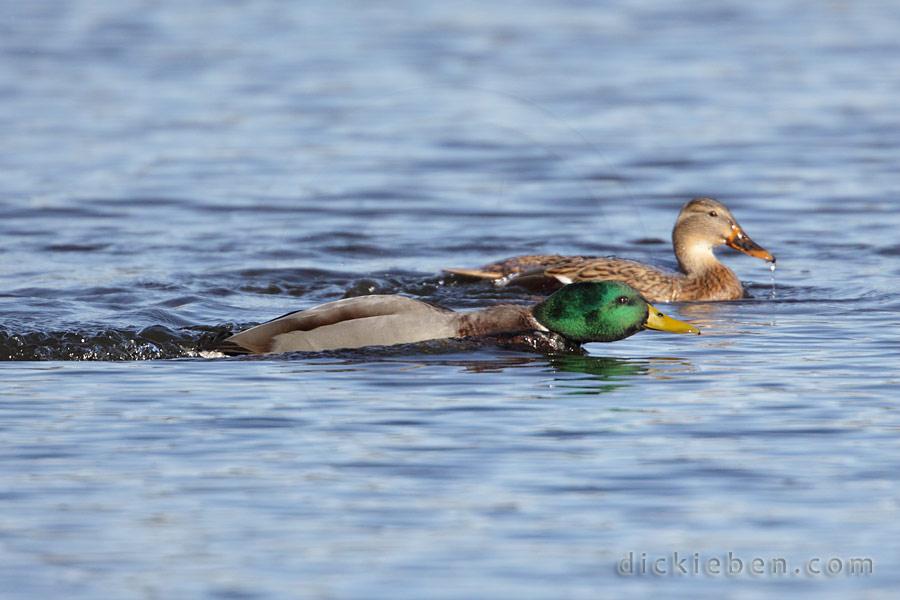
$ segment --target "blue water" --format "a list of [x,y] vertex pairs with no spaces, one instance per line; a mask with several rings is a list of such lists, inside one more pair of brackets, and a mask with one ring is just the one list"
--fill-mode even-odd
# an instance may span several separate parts
[[[900,583],[900,412],[899,241],[900,5],[893,2],[660,2],[389,3],[39,1],[0,3],[0,488],[0,597],[94,599],[796,597],[893,598]],[[680,205],[699,194],[724,200],[752,238],[779,258],[774,278],[764,262],[723,249],[718,255],[741,276],[752,298],[738,302],[661,305],[666,312],[702,327],[702,337],[646,332],[613,344],[589,344],[586,356],[548,356],[465,342],[248,359],[201,359],[196,349],[220,334],[323,301],[370,293],[404,293],[460,310],[524,298],[526,293],[444,276],[443,267],[469,267],[520,253],[616,254],[673,267],[669,235]],[[741,574],[689,574],[616,573],[630,555],[633,570],[674,553],[700,561],[740,559]],[[786,574],[748,575],[751,559],[786,562]],[[848,574],[853,558],[871,559],[873,574]],[[840,574],[820,574],[830,559],[840,560]]]

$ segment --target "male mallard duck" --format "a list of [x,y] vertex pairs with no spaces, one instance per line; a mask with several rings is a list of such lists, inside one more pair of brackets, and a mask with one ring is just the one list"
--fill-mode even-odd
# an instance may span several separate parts
[[667,316],[650,305],[637,290],[623,283],[608,281],[591,281],[566,285],[536,306],[500,305],[481,310],[459,313],[407,297],[395,295],[371,295],[340,300],[289,314],[230,336],[212,349],[231,355],[254,353],[262,354],[295,351],[313,351],[413,343],[427,340],[496,334],[529,330],[555,333],[575,343],[617,341],[647,328],[680,333],[701,333],[695,327]]
[[729,300],[743,298],[744,292],[740,280],[731,270],[718,261],[712,251],[717,246],[726,245],[752,256],[774,263],[775,257],[750,239],[744,232],[728,208],[718,201],[708,198],[694,198],[683,207],[676,221],[672,234],[674,249],[681,273],[665,273],[654,268],[631,260],[609,257],[542,255],[520,256],[489,264],[479,269],[446,269],[450,273],[495,280],[501,284],[514,283],[527,286],[553,287],[577,281],[607,279],[622,281],[633,286],[652,302]]

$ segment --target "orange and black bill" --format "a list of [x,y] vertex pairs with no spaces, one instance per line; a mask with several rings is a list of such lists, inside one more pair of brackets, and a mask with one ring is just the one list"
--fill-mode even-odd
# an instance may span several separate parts
[[739,225],[732,225],[732,233],[726,240],[727,245],[751,256],[763,259],[768,262],[775,263],[776,259],[773,255],[753,241],[749,236],[747,236]]

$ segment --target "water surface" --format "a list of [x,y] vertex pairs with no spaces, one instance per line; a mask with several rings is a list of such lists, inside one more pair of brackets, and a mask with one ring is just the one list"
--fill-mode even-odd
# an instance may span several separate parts
[[[883,598],[897,587],[900,446],[897,414],[900,257],[897,158],[900,147],[900,10],[894,3],[726,2],[711,10],[705,3],[493,3],[187,3],[48,1],[0,5],[0,93],[5,149],[0,155],[0,582],[3,598],[616,598],[625,596]],[[663,309],[702,328],[701,338],[647,332],[613,344],[588,344],[586,356],[546,356],[463,342],[282,357],[203,360],[196,349],[217,335],[316,303],[368,293],[401,293],[462,310],[502,301],[525,301],[526,293],[444,276],[442,267],[466,267],[521,253],[615,254],[674,267],[668,236],[681,204],[701,194],[725,201],[751,236],[778,257],[774,291],[767,264],[725,249],[718,254],[742,278],[751,297],[738,302],[663,305]],[[627,556],[667,556],[785,559],[786,575],[618,575],[615,566]],[[872,558],[874,574],[810,574],[808,561],[861,558]]]

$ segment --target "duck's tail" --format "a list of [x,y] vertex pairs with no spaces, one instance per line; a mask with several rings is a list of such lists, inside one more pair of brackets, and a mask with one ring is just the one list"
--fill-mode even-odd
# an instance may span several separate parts
[[444,269],[444,272],[459,275],[481,279],[497,280],[503,278],[503,274],[498,271],[489,271],[482,269]]

